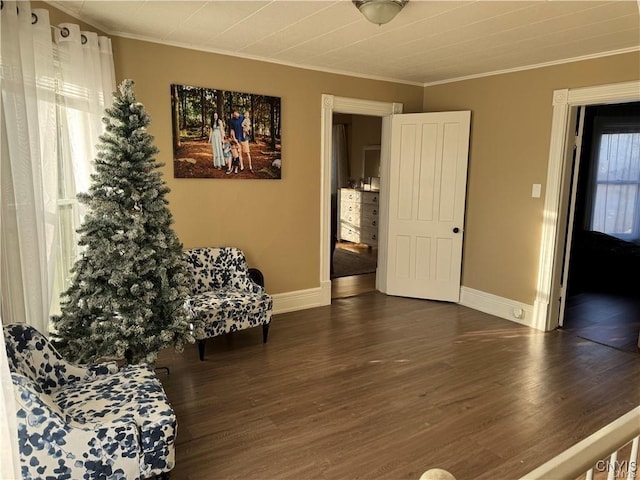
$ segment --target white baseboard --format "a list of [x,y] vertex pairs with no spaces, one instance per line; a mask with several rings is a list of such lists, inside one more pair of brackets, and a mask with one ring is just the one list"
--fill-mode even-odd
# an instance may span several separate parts
[[467,307],[502,318],[533,328],[537,328],[534,324],[533,310],[533,306],[463,286],[461,287],[460,304]]
[[[461,287],[460,304],[467,307],[518,323],[533,328],[537,328],[534,323],[533,306],[463,286]],[[307,309],[331,304],[331,282],[323,282],[320,287],[272,295],[274,303],[273,313],[278,314]]]
[[273,310],[273,314],[279,314],[327,305],[331,304],[331,282],[323,282],[320,287],[296,291],[277,294],[272,294],[274,305]]

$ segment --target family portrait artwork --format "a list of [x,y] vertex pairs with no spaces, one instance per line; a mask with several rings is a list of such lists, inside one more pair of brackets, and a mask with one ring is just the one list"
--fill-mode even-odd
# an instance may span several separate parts
[[282,167],[281,150],[281,99],[277,97],[182,85],[171,84],[174,166],[174,178],[280,179]]

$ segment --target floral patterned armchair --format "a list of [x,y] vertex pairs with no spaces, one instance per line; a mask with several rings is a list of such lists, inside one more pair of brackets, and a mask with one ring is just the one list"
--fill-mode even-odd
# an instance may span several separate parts
[[219,335],[261,325],[263,332],[263,342],[266,343],[272,315],[273,302],[271,296],[265,293],[262,273],[256,269],[249,269],[243,252],[239,248],[229,247],[220,247],[216,248],[196,248],[185,251],[193,276],[190,303],[193,314],[193,325],[195,338],[198,342],[200,359],[204,360],[205,339]]
[[175,449],[176,419],[162,387],[152,368],[146,364],[126,366],[119,370],[115,362],[86,366],[74,365],[65,361],[45,337],[33,328],[23,324],[4,325],[6,349],[15,392],[19,449],[22,479],[49,479],[116,479],[137,480],[155,476],[164,478],[174,466]]

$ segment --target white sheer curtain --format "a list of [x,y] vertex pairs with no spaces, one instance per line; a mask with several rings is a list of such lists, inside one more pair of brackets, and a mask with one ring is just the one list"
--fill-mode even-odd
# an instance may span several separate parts
[[54,31],[55,45],[54,52],[59,73],[57,86],[59,109],[58,133],[62,147],[58,156],[60,172],[58,186],[58,202],[59,242],[52,302],[52,311],[58,311],[59,292],[67,288],[69,272],[79,252],[75,231],[80,226],[84,209],[76,200],[76,193],[88,190],[98,141],[103,128],[102,119],[105,108],[112,104],[112,94],[116,87],[111,42],[108,37],[99,37],[96,33],[80,31],[78,24],[62,23]]
[[337,124],[332,126],[332,192],[336,192],[340,188],[347,187],[349,182],[349,162],[347,144],[346,127],[342,124]]
[[[47,335],[49,314],[61,290],[66,288],[65,281],[77,250],[76,231],[81,215],[74,195],[88,187],[99,136],[102,130],[101,118],[116,86],[110,40],[91,32],[81,32],[74,23],[55,26],[55,42],[46,9],[31,9],[30,2],[5,0],[0,5],[0,308],[0,317],[3,323],[26,322]],[[0,417],[8,420],[0,424],[0,478],[18,478],[13,391],[3,340],[0,344]]]
[[596,128],[597,139],[599,146],[594,156],[594,169],[595,175],[591,195],[593,199],[591,223],[591,229],[600,232],[617,237],[623,240],[640,243],[640,127],[636,124],[620,125],[614,120],[608,125],[604,119],[604,125]]
[[331,273],[333,273],[333,255],[339,231],[339,218],[337,194],[339,188],[347,187],[349,182],[349,164],[347,144],[346,128],[344,124],[334,124],[332,128],[332,140],[331,197]]
[[82,216],[76,198],[76,192],[87,190],[102,126],[101,118],[115,88],[115,78],[110,40],[91,32],[81,32],[77,24],[64,24],[54,27],[54,42],[52,37],[48,11],[44,9],[31,10],[29,2],[4,1],[1,9],[2,39],[0,50],[2,81],[2,167],[0,175],[2,204],[0,216],[2,316],[5,322],[27,322],[46,334],[52,302],[56,305],[60,290],[65,289],[68,272],[77,254],[76,230]]
[[[3,334],[0,339],[0,418],[7,419],[7,421],[0,422],[0,478],[19,478],[19,471],[17,428],[15,418],[15,403],[13,386],[8,365]],[[5,140],[6,134],[4,112],[4,93],[0,98],[0,189],[0,195],[3,195],[2,180],[5,176],[4,169],[4,159],[8,157],[8,144]],[[3,26],[5,22],[0,21],[0,45],[5,44],[8,37],[8,28]],[[1,255],[0,258],[0,269],[1,273],[0,279],[4,277],[5,263]],[[0,91],[4,92],[4,86],[6,82],[4,74],[0,74]],[[0,234],[2,226],[2,208],[0,208]],[[0,51],[0,65],[4,64],[2,60],[3,55]],[[4,196],[0,200],[4,206]],[[0,303],[3,299],[0,295]]]
[[[45,324],[49,311],[50,292],[48,263],[54,242],[55,230],[56,190],[43,170],[41,139],[46,142],[50,140],[46,132],[40,133],[39,107],[46,102],[47,92],[42,83],[51,85],[53,71],[46,71],[50,65],[45,62],[36,63],[46,46],[51,51],[50,31],[32,27],[30,5],[20,2],[20,15],[14,2],[4,2],[1,14],[2,41],[0,47],[3,128],[2,133],[2,159],[0,169],[0,192],[1,196],[0,229],[2,278],[0,278],[3,318],[29,322],[41,330]],[[43,122],[52,120],[46,115],[52,110],[44,108]],[[48,44],[42,41],[42,33],[49,36]]]

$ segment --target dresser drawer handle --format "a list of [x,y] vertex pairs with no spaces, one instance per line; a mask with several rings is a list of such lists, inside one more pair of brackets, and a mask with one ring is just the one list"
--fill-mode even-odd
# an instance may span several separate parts
[[378,199],[378,197],[377,196],[373,196],[372,199],[373,203],[377,203]]
[[372,213],[373,215],[377,215],[377,210],[374,209]]
[[375,226],[373,227],[377,226],[377,221],[373,220],[372,222],[372,226]]

